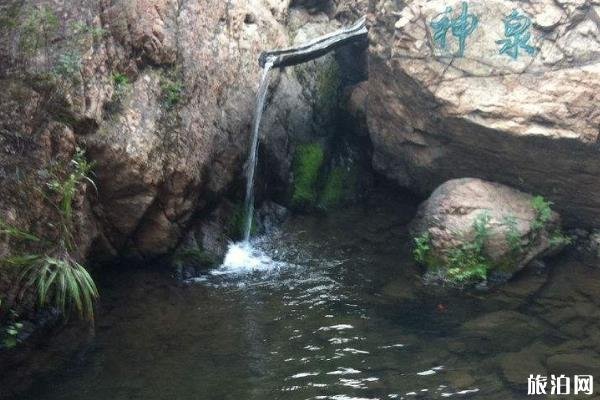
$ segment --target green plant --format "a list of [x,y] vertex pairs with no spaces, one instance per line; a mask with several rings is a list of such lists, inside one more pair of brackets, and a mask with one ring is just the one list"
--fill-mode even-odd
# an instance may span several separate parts
[[475,236],[473,244],[476,250],[480,252],[484,250],[485,243],[489,236],[489,225],[491,218],[488,211],[484,211],[476,216],[475,220],[473,222],[473,227],[475,232]]
[[168,79],[164,79],[161,84],[161,87],[164,107],[168,110],[170,110],[177,105],[181,101],[183,90],[183,85],[181,82]]
[[90,177],[93,167],[93,163],[88,162],[82,149],[77,148],[74,156],[70,163],[72,169],[67,175],[65,179],[61,179],[58,175],[54,174],[51,180],[46,186],[57,195],[58,199],[57,205],[53,202],[50,203],[55,205],[60,214],[60,223],[59,227],[60,234],[61,246],[68,250],[72,250],[74,245],[72,233],[73,227],[73,201],[79,189],[79,185],[83,182],[89,183],[96,189],[94,182]]
[[57,235],[50,240],[43,240],[32,234],[23,231],[3,222],[0,223],[1,231],[13,238],[42,245],[32,252],[13,255],[2,259],[0,267],[19,270],[17,282],[23,292],[30,290],[37,292],[36,300],[40,306],[52,304],[65,314],[72,309],[76,310],[80,316],[93,321],[94,310],[93,303],[98,296],[98,292],[93,280],[85,268],[70,255],[75,247],[73,232],[74,228],[73,203],[82,182],[89,182],[95,187],[90,177],[93,164],[87,161],[82,150],[78,148],[69,166],[65,177],[55,172],[51,173],[51,180],[47,185],[50,194],[43,193],[46,200],[56,208],[59,223],[53,224]]
[[54,39],[58,32],[59,26],[59,19],[51,8],[47,6],[37,8],[32,8],[25,19],[20,28],[20,48],[22,52],[29,56],[35,55],[38,50],[46,47]]
[[536,214],[535,218],[533,222],[532,227],[534,231],[538,231],[545,227],[550,220],[552,216],[552,212],[551,207],[553,203],[547,200],[542,196],[535,196],[532,200],[531,204]]
[[555,230],[551,235],[549,239],[550,246],[553,248],[556,248],[564,246],[568,246],[572,244],[573,243],[573,239],[572,237],[565,234],[560,230]]
[[506,227],[505,237],[512,254],[517,254],[521,252],[522,248],[521,237],[520,233],[517,228],[517,218],[513,215],[508,215],[503,218],[503,223]]
[[102,38],[106,35],[108,31],[101,27],[89,25],[82,21],[73,21],[71,24],[71,28],[75,36],[90,36],[94,39]]
[[0,234],[5,234],[8,236],[16,239],[33,241],[37,242],[41,240],[34,235],[19,229],[13,226],[8,224],[0,218]]
[[[3,340],[2,338],[2,343],[5,348],[12,348],[16,346],[20,342],[19,335],[24,325],[20,322],[14,320],[5,326],[4,332],[5,334]],[[12,310],[10,310],[11,315],[13,320],[18,318],[18,314]]]
[[463,283],[471,281],[483,280],[487,279],[488,272],[491,268],[491,264],[487,258],[482,252],[478,251],[476,246],[471,246],[467,245],[460,248],[452,249],[447,256],[448,262],[447,271],[447,275],[450,280],[455,283]]
[[420,235],[414,238],[413,259],[418,263],[422,264],[426,264],[428,260],[431,250],[431,246],[430,242],[431,238],[429,232],[425,232]]
[[53,69],[53,73],[56,77],[73,80],[76,75],[80,70],[81,66],[81,58],[80,54],[76,51],[72,50],[60,55]]
[[473,282],[487,279],[488,272],[493,268],[493,264],[485,252],[485,243],[489,236],[489,226],[491,218],[488,212],[484,212],[476,216],[472,225],[474,232],[474,237],[472,241],[466,242],[457,247],[451,248],[446,252],[444,262],[441,257],[437,257],[432,254],[431,237],[427,232],[415,238],[415,246],[413,250],[413,257],[418,263],[426,265],[430,269],[437,270],[443,273],[448,282],[461,285],[469,282]]
[[121,103],[126,94],[128,87],[129,89],[130,83],[129,78],[124,74],[117,72],[112,74],[112,77],[114,90],[112,98],[112,102],[117,103]]
[[65,252],[54,257],[43,255],[28,258],[25,263],[21,265],[20,281],[25,289],[33,289],[37,292],[38,304],[43,305],[51,304],[64,313],[73,308],[77,311],[80,317],[93,321],[94,313],[94,302],[98,295],[97,289],[93,280],[85,268],[71,257],[69,253]]
[[294,179],[292,199],[292,205],[299,208],[304,208],[314,206],[318,198],[317,188],[319,173],[323,164],[325,155],[323,148],[320,144],[315,143],[300,145],[296,151],[293,168],[294,172]]

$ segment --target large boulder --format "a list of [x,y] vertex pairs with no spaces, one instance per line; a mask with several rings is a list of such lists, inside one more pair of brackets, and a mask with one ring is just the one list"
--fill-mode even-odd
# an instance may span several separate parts
[[427,265],[431,275],[448,281],[460,283],[486,279],[491,272],[497,278],[506,279],[537,257],[545,256],[563,246],[569,240],[560,232],[559,215],[550,209],[550,204],[541,197],[535,197],[503,185],[472,178],[464,178],[448,181],[436,189],[429,198],[420,206],[411,228],[417,242],[415,252],[417,260]]
[[[600,160],[597,156],[600,120],[600,38],[598,26],[600,3],[594,0],[581,0],[522,2],[499,0],[463,2],[459,0],[419,0],[400,2],[379,0],[372,3],[368,124],[374,148],[373,165],[380,171],[403,186],[427,193],[448,179],[470,176],[504,183],[531,193],[540,193],[552,200],[569,225],[600,226],[600,199],[595,188],[600,187]],[[466,34],[463,55],[460,50],[460,36],[462,27]],[[466,8],[464,24],[461,19],[463,3]],[[448,28],[453,20],[458,27]],[[515,28],[505,27],[505,23],[513,24]],[[479,20],[476,28],[473,16]]]

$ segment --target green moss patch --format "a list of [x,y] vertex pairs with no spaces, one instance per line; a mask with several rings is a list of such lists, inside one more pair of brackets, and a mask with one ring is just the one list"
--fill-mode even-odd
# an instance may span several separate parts
[[329,173],[326,179],[325,184],[321,193],[319,204],[321,208],[328,209],[338,207],[353,196],[356,190],[357,180],[356,171],[354,167],[349,168],[339,167],[334,167]]
[[296,208],[308,208],[312,207],[316,204],[318,197],[318,186],[319,174],[325,159],[325,153],[322,145],[315,143],[299,145],[295,157],[293,166],[294,178],[292,200],[292,206]]

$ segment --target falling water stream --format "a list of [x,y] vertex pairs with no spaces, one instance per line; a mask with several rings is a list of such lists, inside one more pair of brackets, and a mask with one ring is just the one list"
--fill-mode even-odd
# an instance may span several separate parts
[[269,76],[270,70],[274,62],[270,59],[266,61],[263,69],[257,95],[256,105],[253,122],[251,145],[248,157],[247,170],[247,175],[245,199],[245,214],[244,237],[244,242],[248,242],[250,238],[254,209],[254,179],[257,160],[257,156],[260,128],[260,124],[268,91],[269,83]]
[[269,84],[270,71],[273,65],[273,59],[267,59],[264,65],[257,94],[256,105],[253,121],[251,144],[248,156],[246,175],[246,187],[244,209],[245,215],[243,237],[243,241],[230,244],[222,265],[220,269],[213,272],[216,274],[225,274],[230,272],[253,271],[269,268],[272,264],[271,259],[258,249],[252,247],[250,243],[250,238],[252,229],[254,209],[254,183],[258,154],[258,148],[260,132],[260,124],[264,110]]

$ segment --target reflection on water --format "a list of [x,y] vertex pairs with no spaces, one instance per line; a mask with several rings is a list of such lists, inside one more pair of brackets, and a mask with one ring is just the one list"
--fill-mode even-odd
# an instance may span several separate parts
[[347,400],[372,399],[441,399],[445,398],[506,399],[526,398],[527,378],[531,373],[599,374],[600,272],[564,258],[546,271],[528,271],[497,292],[457,294],[421,287],[418,269],[410,262],[406,224],[412,206],[399,207],[376,201],[366,209],[350,209],[330,217],[308,217],[293,219],[278,233],[254,243],[260,261],[253,272],[242,270],[239,261],[248,255],[240,253],[221,268],[180,286],[153,271],[128,271],[105,277],[102,308],[92,349],[70,369],[38,381],[24,399],[48,400],[193,399],[324,399]]

